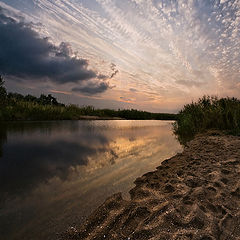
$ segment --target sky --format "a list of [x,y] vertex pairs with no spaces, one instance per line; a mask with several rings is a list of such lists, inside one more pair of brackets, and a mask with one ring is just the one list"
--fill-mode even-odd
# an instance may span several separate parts
[[240,0],[66,0],[0,0],[0,72],[4,77],[7,90],[25,94],[29,93],[38,96],[42,93],[54,95],[61,102],[82,105],[91,105],[101,108],[132,108],[155,112],[177,112],[185,104],[195,100],[205,95],[240,97]]

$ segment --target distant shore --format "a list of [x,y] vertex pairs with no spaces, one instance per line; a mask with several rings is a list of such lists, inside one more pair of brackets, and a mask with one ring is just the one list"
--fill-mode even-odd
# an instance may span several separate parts
[[177,120],[177,114],[171,113],[155,113],[134,109],[109,109],[105,108],[99,109],[92,106],[80,106],[73,104],[67,104],[59,103],[55,97],[50,94],[46,95],[42,94],[38,97],[29,94],[25,95],[18,93],[7,92],[7,90],[4,86],[4,81],[0,74],[0,121],[34,121],[67,120],[118,120],[122,119],[127,120]]
[[84,224],[76,228],[71,226],[64,234],[61,234],[59,239],[91,240],[95,239],[138,240],[165,240],[178,239],[211,240],[217,239],[236,240],[240,238],[240,137],[227,135],[224,135],[220,132],[213,131],[196,136],[192,141],[188,143],[183,152],[173,157],[162,162],[156,171],[147,173],[135,181],[135,186],[130,192],[131,200],[124,200],[120,192],[109,198],[88,218]]
[[99,116],[79,115],[81,116],[79,116],[74,118],[64,119],[33,119],[29,118],[23,119],[18,119],[4,120],[0,120],[0,123],[18,122],[30,122],[47,121],[64,121],[68,120],[72,121],[83,120],[144,120],[148,121],[151,120],[168,121],[175,121],[175,119],[132,119],[117,117]]
[[84,115],[86,116],[82,115],[84,116],[79,116],[79,119],[77,120],[126,120],[125,118],[115,117],[106,117],[92,116]]

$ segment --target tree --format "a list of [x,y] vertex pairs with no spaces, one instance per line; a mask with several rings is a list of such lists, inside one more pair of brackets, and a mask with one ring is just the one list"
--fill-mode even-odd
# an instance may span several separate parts
[[48,101],[48,104],[53,105],[58,105],[58,103],[55,97],[54,97],[50,94],[49,93],[47,97]]
[[54,97],[50,94],[47,95],[47,96],[43,94],[42,93],[38,99],[39,104],[46,105],[58,105],[58,103],[55,97]]
[[6,101],[7,93],[6,88],[4,86],[4,81],[2,76],[0,74],[0,106],[4,105]]
[[37,97],[33,96],[29,94],[25,96],[24,99],[25,101],[30,102],[37,102]]

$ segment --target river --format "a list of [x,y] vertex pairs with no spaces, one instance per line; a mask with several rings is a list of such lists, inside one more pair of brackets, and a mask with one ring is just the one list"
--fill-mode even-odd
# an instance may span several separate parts
[[153,171],[165,159],[183,150],[172,133],[172,121],[138,120],[97,120],[95,121],[68,121],[34,122],[1,123],[0,130],[0,232],[1,240],[24,239],[29,240],[56,239],[57,235],[69,227],[77,226],[99,205],[108,197],[117,192],[123,192],[123,197],[128,198],[128,191],[134,186],[133,182],[138,177],[149,171]]

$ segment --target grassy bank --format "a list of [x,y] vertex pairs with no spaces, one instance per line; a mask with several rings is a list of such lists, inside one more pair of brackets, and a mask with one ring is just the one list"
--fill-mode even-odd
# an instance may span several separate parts
[[203,132],[210,129],[214,129],[223,130],[229,133],[236,135],[240,135],[240,100],[233,98],[223,98],[219,99],[216,97],[205,96],[196,102],[193,102],[184,106],[183,109],[179,112],[177,120],[174,124],[174,132],[178,137],[179,141],[183,143],[191,139],[198,133]]
[[74,120],[83,119],[83,116],[97,116],[101,118],[117,118],[143,120],[147,119],[168,120],[172,120],[176,119],[176,114],[158,113],[151,113],[143,111],[133,110],[135,109],[127,110],[128,109],[122,110],[100,109],[96,109],[91,106],[79,107],[75,105],[50,105],[48,104],[44,105],[34,102],[18,101],[13,104],[7,104],[1,108],[0,113],[0,120],[4,121],[27,120]]
[[39,98],[28,94],[24,96],[20,94],[16,93],[7,93],[7,92],[4,86],[4,82],[0,75],[0,121],[32,120],[70,120],[87,119],[82,116],[96,116],[100,118],[117,118],[137,120],[153,119],[160,120],[176,120],[176,114],[162,113],[153,113],[131,109],[121,109],[117,110],[109,109],[97,109],[91,106],[85,106],[81,107],[72,104],[68,105],[63,104],[58,102],[57,99],[50,94],[48,95],[41,94]]

